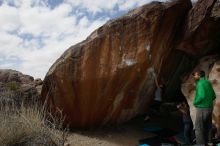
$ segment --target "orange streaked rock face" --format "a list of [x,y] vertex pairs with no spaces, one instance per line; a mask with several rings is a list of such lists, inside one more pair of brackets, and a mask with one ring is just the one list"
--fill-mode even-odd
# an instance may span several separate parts
[[155,85],[152,73],[156,72],[161,79],[163,75],[165,81],[173,77],[169,75],[180,65],[175,59],[175,49],[180,40],[185,17],[191,7],[191,2],[188,0],[179,0],[179,1],[167,3],[154,2],[143,6],[130,12],[126,15],[115,20],[110,21],[95,31],[84,41],[76,45],[71,47],[55,62],[46,75],[42,91],[42,95],[54,109],[59,108],[67,115],[67,121],[71,127],[83,128],[98,125],[103,125],[109,123],[117,123],[126,121],[145,111],[153,97]]

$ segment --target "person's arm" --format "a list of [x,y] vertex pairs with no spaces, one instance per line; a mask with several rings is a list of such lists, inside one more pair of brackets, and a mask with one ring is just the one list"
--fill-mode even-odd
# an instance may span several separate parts
[[157,88],[160,88],[159,85],[156,73],[154,72],[153,71],[152,75],[154,78],[155,83]]
[[155,79],[155,83],[157,88],[160,88],[159,85],[157,77],[153,78]]

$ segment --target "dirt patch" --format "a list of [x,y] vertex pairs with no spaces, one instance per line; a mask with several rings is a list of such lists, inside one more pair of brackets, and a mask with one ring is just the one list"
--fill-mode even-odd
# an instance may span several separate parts
[[170,115],[160,116],[151,117],[149,121],[144,121],[144,116],[139,117],[132,120],[127,123],[121,125],[115,126],[111,126],[100,128],[81,131],[76,131],[71,133],[68,139],[68,146],[89,146],[93,145],[98,146],[133,146],[138,145],[139,140],[142,139],[149,137],[155,136],[154,134],[146,132],[142,129],[148,126],[159,126],[165,128],[169,128],[173,130],[179,130],[181,127],[180,121],[180,117],[175,113]]

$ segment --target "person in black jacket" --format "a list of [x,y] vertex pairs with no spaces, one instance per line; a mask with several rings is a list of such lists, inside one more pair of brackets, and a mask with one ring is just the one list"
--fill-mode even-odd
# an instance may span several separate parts
[[193,135],[193,123],[190,115],[190,111],[189,106],[186,101],[184,101],[180,102],[177,106],[177,107],[182,116],[182,119],[184,127],[184,136],[186,144],[188,145],[192,144],[193,138],[192,133]]

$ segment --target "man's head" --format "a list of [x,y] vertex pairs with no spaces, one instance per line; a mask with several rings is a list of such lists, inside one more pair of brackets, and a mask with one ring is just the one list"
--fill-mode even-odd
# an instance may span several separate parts
[[205,72],[202,70],[198,71],[197,71],[193,73],[193,76],[195,80],[199,80],[201,77],[205,77]]

